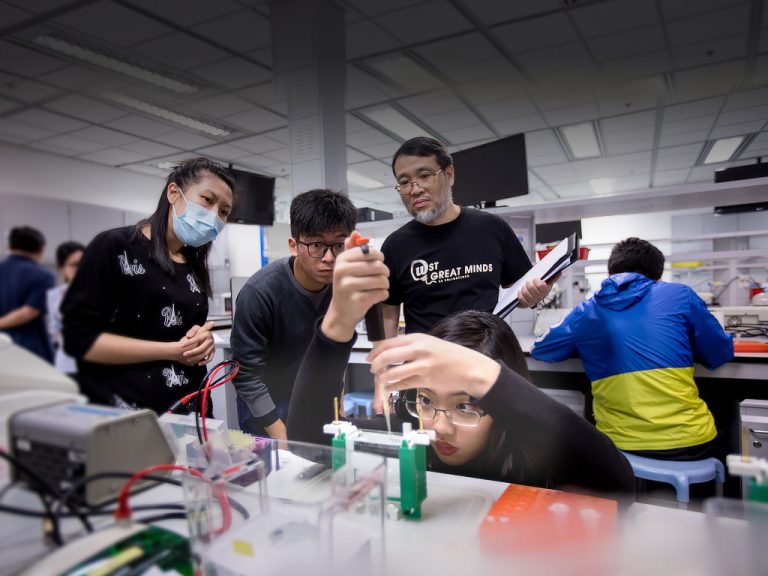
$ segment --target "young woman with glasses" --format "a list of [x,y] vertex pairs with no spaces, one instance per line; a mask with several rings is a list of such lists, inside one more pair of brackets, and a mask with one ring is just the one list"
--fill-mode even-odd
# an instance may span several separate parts
[[[412,334],[382,341],[370,355],[371,369],[379,383],[389,392],[400,391],[392,427],[398,430],[404,419],[416,423],[420,411],[425,428],[433,429],[437,435],[428,452],[428,467],[434,471],[554,488],[572,488],[594,492],[633,493],[635,481],[629,464],[608,438],[568,408],[549,397],[531,383],[522,351],[510,327],[498,318],[486,312],[468,311],[449,317],[437,324],[430,334]],[[288,439],[327,443],[321,427],[333,419],[333,397],[341,395],[341,382],[356,335],[355,327],[371,306],[386,299],[388,291],[388,270],[379,251],[371,248],[366,255],[348,242],[347,249],[337,260],[334,273],[332,301],[325,316],[318,322],[313,340],[308,349],[296,381],[288,419]],[[383,430],[387,428],[383,414],[370,419],[352,420],[359,428]]]

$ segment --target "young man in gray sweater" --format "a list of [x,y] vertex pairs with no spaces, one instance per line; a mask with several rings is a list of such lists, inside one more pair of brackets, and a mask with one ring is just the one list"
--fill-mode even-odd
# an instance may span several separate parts
[[290,209],[291,235],[288,242],[292,256],[270,263],[250,277],[238,295],[231,336],[232,357],[240,363],[240,370],[233,383],[237,392],[238,419],[242,430],[251,434],[286,440],[285,423],[294,382],[307,347],[313,336],[315,320],[326,313],[331,297],[331,286],[336,256],[344,250],[344,240],[354,229],[356,222],[356,209],[344,194],[322,189],[317,189],[300,194],[293,199]]

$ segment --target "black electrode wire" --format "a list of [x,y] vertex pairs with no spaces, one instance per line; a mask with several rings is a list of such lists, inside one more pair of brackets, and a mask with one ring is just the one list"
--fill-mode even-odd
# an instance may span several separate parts
[[[60,501],[61,497],[61,493],[55,488],[51,486],[27,466],[3,450],[0,450],[0,457],[8,462],[20,472],[24,474],[28,480],[39,487],[41,491],[35,490],[39,494],[44,506],[47,511],[51,512],[51,520],[52,524],[51,529],[52,537],[57,544],[61,544],[62,541],[56,516],[50,508],[50,504],[46,500],[43,493],[44,492],[50,495],[55,499]],[[88,520],[87,516],[80,514],[76,508],[65,503],[70,509],[79,519],[81,523],[88,532],[92,532],[92,526]]]

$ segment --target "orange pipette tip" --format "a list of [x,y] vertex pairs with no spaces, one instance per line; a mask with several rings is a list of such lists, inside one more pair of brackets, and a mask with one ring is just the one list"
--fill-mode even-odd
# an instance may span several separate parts
[[355,231],[350,236],[353,242],[354,246],[361,246],[369,243],[369,238],[361,235],[359,232]]

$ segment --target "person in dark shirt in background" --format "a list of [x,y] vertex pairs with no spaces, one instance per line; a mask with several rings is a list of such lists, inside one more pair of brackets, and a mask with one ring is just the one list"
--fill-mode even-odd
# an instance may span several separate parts
[[197,389],[206,372],[205,365],[213,356],[212,322],[206,322],[211,285],[207,259],[212,243],[223,228],[233,206],[233,177],[227,169],[205,158],[183,161],[169,174],[154,214],[137,224],[100,233],[87,247],[76,275],[61,305],[65,351],[77,359],[80,388],[92,402],[134,408],[149,408],[162,413],[183,396]]
[[12,228],[9,237],[9,256],[0,263],[0,331],[7,333],[16,344],[52,363],[53,359],[53,348],[47,333],[45,319],[47,308],[47,291],[54,286],[54,276],[40,266],[45,244],[45,239],[42,233],[34,228],[26,226]]
[[58,370],[76,379],[77,366],[74,360],[63,351],[63,339],[61,335],[62,325],[60,306],[66,292],[76,273],[85,248],[81,243],[74,241],[68,241],[59,245],[56,250],[56,257],[57,267],[64,283],[49,290],[47,294],[48,314],[48,328],[50,337],[55,349],[54,364]]

